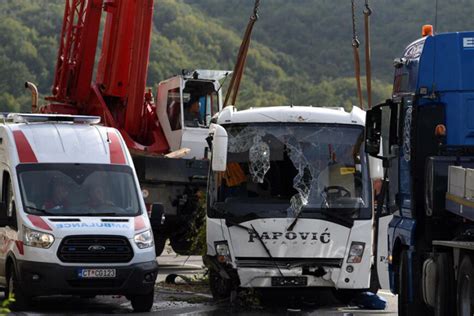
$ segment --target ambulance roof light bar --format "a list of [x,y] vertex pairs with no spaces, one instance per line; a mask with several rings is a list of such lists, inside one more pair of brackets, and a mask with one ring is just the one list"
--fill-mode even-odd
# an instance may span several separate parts
[[10,113],[6,116],[6,120],[15,123],[28,123],[51,122],[68,122],[82,124],[88,124],[92,125],[99,124],[102,119],[98,116],[71,115],[67,115],[61,114],[62,115],[54,114],[40,114],[18,113]]

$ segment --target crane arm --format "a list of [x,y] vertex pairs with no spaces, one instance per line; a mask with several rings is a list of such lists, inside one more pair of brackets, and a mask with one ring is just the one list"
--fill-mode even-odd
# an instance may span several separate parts
[[93,72],[95,54],[97,47],[97,42],[100,26],[100,22],[103,0],[66,0],[66,3],[60,40],[59,50],[57,60],[53,88],[52,92],[53,96],[48,98],[49,100],[66,103],[73,102],[79,102],[87,100],[90,92],[90,84]]

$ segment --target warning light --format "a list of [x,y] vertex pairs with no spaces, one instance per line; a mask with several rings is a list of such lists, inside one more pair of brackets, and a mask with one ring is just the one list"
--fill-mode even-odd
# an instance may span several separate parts
[[446,136],[446,129],[445,125],[441,124],[438,124],[435,129],[435,136],[439,137],[443,137]]
[[433,26],[428,24],[429,25],[423,25],[422,30],[422,37],[431,36],[433,36],[434,32],[434,30]]

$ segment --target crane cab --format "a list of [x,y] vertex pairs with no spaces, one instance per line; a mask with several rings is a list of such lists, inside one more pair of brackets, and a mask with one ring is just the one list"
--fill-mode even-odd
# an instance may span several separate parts
[[171,153],[183,148],[190,149],[186,153],[185,158],[194,159],[202,159],[206,157],[207,148],[205,141],[212,116],[219,112],[222,108],[221,80],[227,77],[232,72],[228,71],[200,70],[189,72],[183,71],[183,74],[174,77],[160,83],[158,87],[157,114],[164,133],[169,145]]

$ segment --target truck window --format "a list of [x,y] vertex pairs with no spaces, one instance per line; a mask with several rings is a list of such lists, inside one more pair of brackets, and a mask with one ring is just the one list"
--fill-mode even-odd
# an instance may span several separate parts
[[184,117],[184,124],[186,127],[205,128],[209,127],[211,116],[218,112],[218,102],[217,93],[215,90],[214,84],[210,82],[192,81],[188,81],[184,90],[183,89]]
[[27,213],[39,215],[55,215],[66,216],[70,215],[107,216],[136,216],[141,214],[137,188],[133,176],[132,169],[127,166],[92,164],[26,164],[17,166],[24,208]]
[[182,128],[181,123],[181,103],[180,92],[179,88],[175,88],[168,91],[167,106],[167,113],[169,121],[171,128],[172,131],[178,130]]

